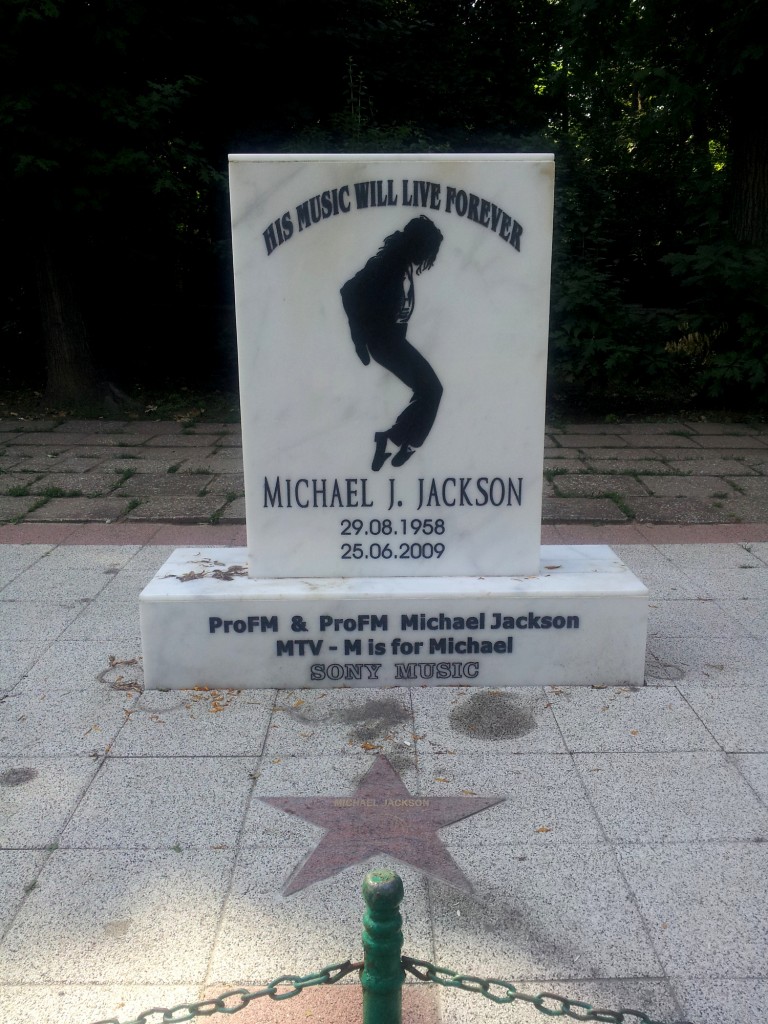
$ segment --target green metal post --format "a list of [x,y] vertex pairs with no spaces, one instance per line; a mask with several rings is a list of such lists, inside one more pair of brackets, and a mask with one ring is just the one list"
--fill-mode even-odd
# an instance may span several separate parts
[[401,963],[401,952],[403,943],[402,918],[398,908],[403,898],[403,883],[395,872],[387,870],[376,870],[368,873],[363,883],[362,891],[367,907],[363,919],[362,939],[364,952],[364,966],[361,977],[363,992],[363,1024],[402,1024],[402,989],[404,973]]

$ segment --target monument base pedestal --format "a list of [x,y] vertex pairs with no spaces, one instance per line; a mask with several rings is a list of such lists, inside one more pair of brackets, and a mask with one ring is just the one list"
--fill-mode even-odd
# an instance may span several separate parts
[[140,607],[146,687],[151,689],[210,688],[325,688],[333,686],[450,685],[505,686],[538,685],[643,684],[647,622],[647,589],[607,546],[543,546],[539,576],[249,579],[244,548],[177,549],[141,594]]

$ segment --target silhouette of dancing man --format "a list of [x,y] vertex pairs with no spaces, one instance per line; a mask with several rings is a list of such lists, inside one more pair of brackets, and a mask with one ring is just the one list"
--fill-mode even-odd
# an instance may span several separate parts
[[391,466],[402,466],[424,442],[433,425],[443,390],[437,375],[428,362],[406,339],[407,325],[414,308],[414,271],[417,276],[434,265],[443,238],[442,234],[430,219],[423,215],[411,220],[403,229],[388,236],[379,250],[341,289],[342,302],[349,321],[351,334],[357,354],[365,366],[371,358],[391,372],[414,392],[409,402],[390,429],[374,433],[375,449],[371,470],[379,471],[391,454],[387,450],[388,441],[399,449],[392,455]]

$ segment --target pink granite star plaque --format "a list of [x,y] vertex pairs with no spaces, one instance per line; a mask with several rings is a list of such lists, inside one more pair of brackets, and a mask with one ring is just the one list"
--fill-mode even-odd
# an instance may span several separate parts
[[462,889],[471,891],[471,885],[436,833],[440,829],[502,802],[503,797],[452,796],[415,796],[410,793],[386,757],[379,755],[352,796],[300,797],[261,797],[261,801],[326,829],[326,833],[304,862],[297,867],[283,889],[284,895],[290,895],[314,883],[333,876],[344,868],[379,854],[389,855]]

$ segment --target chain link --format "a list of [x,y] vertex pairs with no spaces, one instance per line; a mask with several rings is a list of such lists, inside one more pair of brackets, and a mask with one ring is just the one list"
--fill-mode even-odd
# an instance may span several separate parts
[[[508,1004],[516,1001],[529,1003],[545,1016],[556,1017],[566,1016],[578,1021],[606,1024],[660,1024],[641,1011],[629,1009],[615,1010],[596,1009],[588,1003],[548,992],[532,995],[519,991],[513,983],[494,978],[482,978],[463,974],[403,955],[401,963],[404,969],[420,980],[432,982],[442,986],[479,994],[498,1004]],[[690,1024],[690,1022],[679,1022],[679,1024]]]
[[[194,1003],[180,1004],[170,1008],[157,1007],[144,1011],[130,1021],[120,1021],[115,1017],[98,1021],[93,1024],[182,1024],[197,1017],[210,1016],[216,1013],[233,1014],[245,1008],[254,1000],[265,996],[277,1001],[297,996],[306,989],[320,984],[334,984],[347,975],[362,969],[363,963],[347,961],[328,966],[315,973],[304,976],[284,975],[274,979],[258,990],[236,989],[225,992],[217,997]],[[292,986],[286,991],[278,991],[279,986]]]
[[[612,1010],[596,1009],[588,1003],[549,992],[542,992],[535,995],[522,992],[512,983],[499,979],[466,975],[403,955],[401,961],[403,969],[418,979],[480,995],[498,1004],[522,1002],[532,1005],[546,1017],[569,1017],[573,1020],[598,1024],[660,1024],[641,1011],[629,1009]],[[236,989],[225,992],[215,998],[166,1008],[156,1007],[146,1011],[129,1021],[120,1021],[115,1017],[98,1021],[93,1024],[179,1024],[216,1013],[233,1014],[245,1008],[254,1000],[265,996],[277,1001],[294,997],[310,987],[337,982],[350,973],[362,970],[364,963],[347,961],[328,966],[313,974],[302,976],[286,974],[274,979],[258,990]],[[279,991],[280,986],[291,986],[285,991]]]

